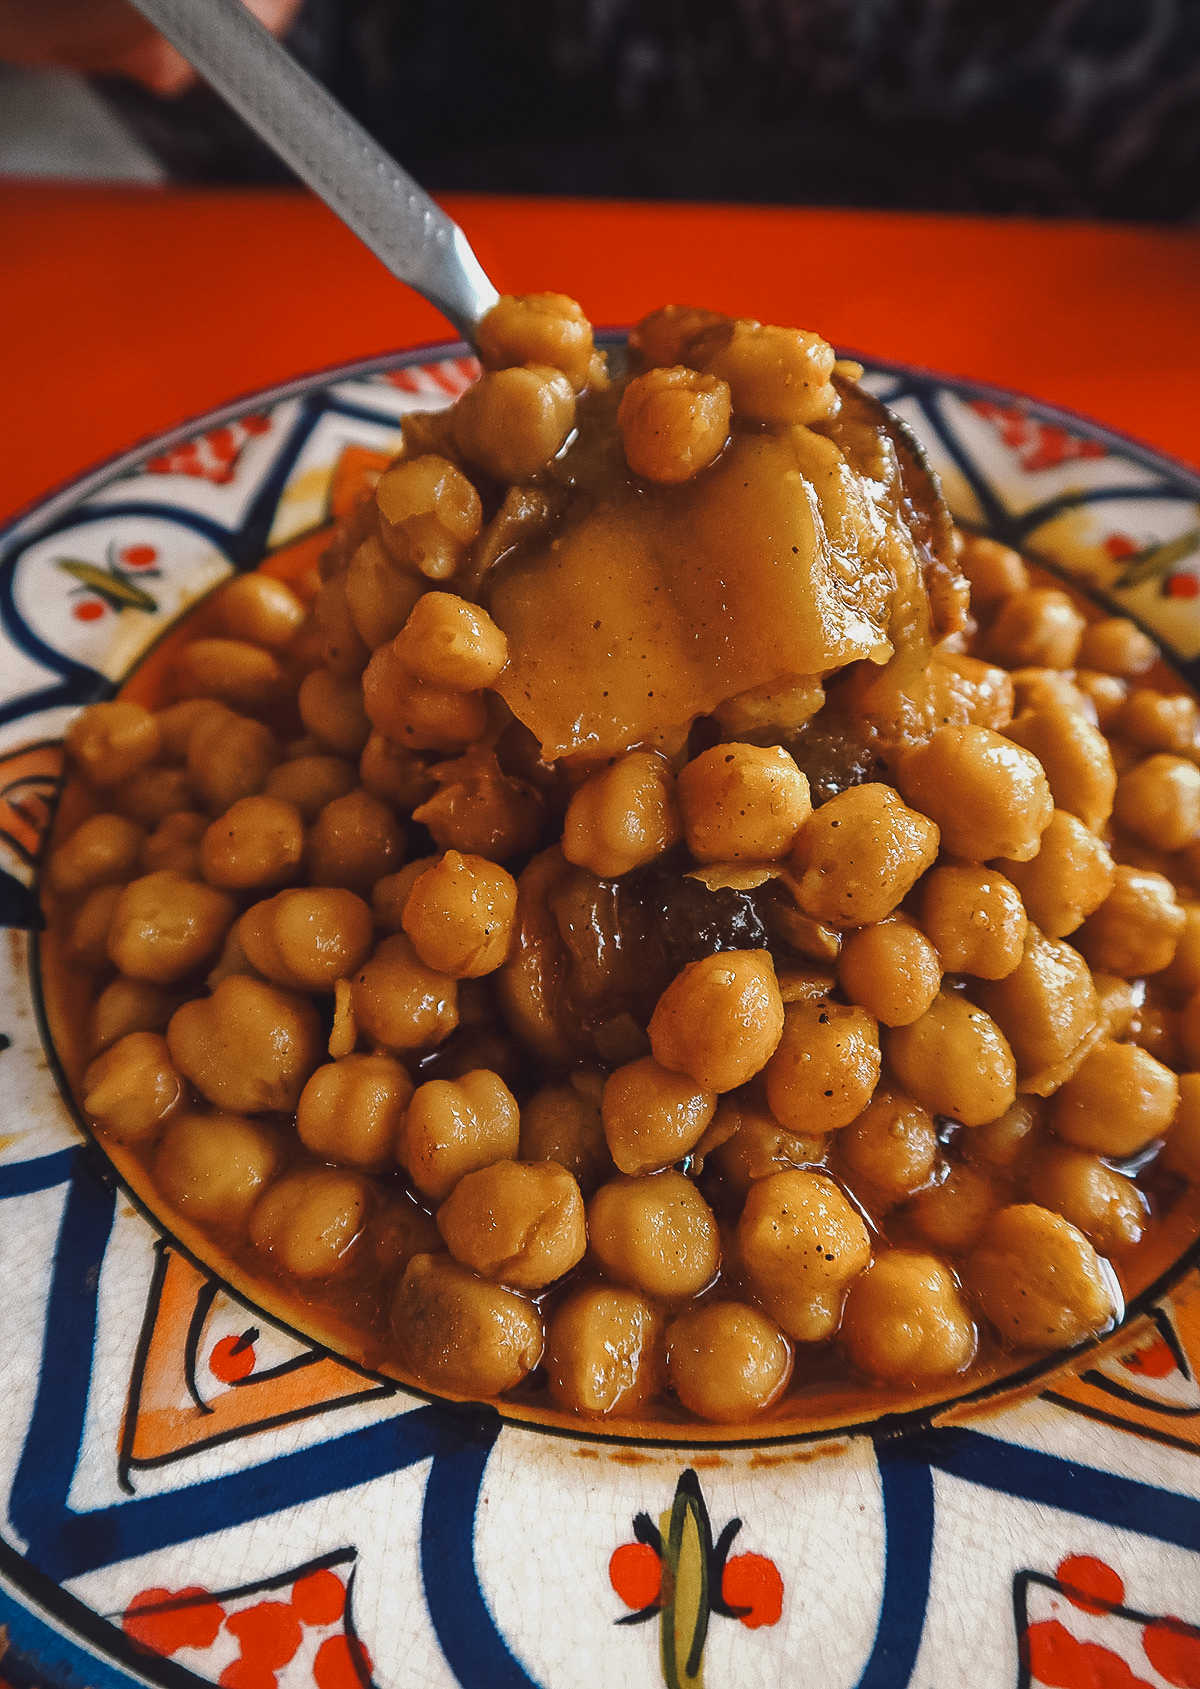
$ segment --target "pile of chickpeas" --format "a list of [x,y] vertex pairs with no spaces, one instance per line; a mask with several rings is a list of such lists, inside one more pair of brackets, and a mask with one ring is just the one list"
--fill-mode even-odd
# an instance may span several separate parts
[[[920,721],[885,749],[879,776],[816,792],[795,721],[730,734],[700,723],[675,754],[634,745],[613,758],[548,762],[499,697],[509,643],[487,608],[489,573],[525,535],[561,518],[542,493],[588,402],[611,382],[574,302],[543,295],[502,301],[480,330],[483,377],[448,413],[405,419],[404,449],[310,577],[241,576],[209,600],[151,704],[124,696],[84,711],[66,734],[72,777],[44,869],[46,987],[82,1110],[143,1196],[287,1310],[327,1308],[355,1358],[441,1393],[527,1402],[594,1420],[797,1418],[817,1385],[868,1398],[960,1389],[991,1368],[1072,1346],[1114,1325],[1148,1239],[1200,1172],[1200,714],[1133,623],[1095,614],[992,540],[957,540],[972,607],[921,668]],[[616,415],[624,472],[654,492],[704,476],[737,428],[822,428],[837,412],[834,353],[817,336],[671,309],[640,324]]]

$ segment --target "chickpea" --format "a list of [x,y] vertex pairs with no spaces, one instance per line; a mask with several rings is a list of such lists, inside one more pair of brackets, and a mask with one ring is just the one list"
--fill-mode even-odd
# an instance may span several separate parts
[[292,888],[254,905],[238,923],[239,938],[250,965],[277,984],[308,991],[332,991],[336,982],[362,967],[370,954],[373,935],[372,913],[360,897],[346,889],[332,888]]
[[935,868],[924,881],[921,909],[922,926],[936,948],[942,968],[949,973],[965,973],[990,980],[1004,978],[1018,966],[1025,948],[1027,916],[1017,887],[1001,874],[971,863],[955,863]]
[[396,1160],[399,1135],[415,1087],[406,1069],[388,1054],[350,1054],[316,1069],[306,1083],[297,1104],[296,1129],[301,1142],[319,1159],[369,1172],[382,1172]]
[[1023,1087],[1049,1094],[1039,1085],[1039,1077],[1053,1074],[1101,1024],[1101,1008],[1091,975],[1080,953],[1062,941],[1050,940],[1031,927],[1020,964],[1008,977],[980,989],[980,1000],[1008,1038]]
[[430,1388],[470,1397],[491,1397],[514,1387],[540,1362],[543,1346],[543,1328],[535,1307],[515,1293],[483,1280],[448,1256],[419,1253],[410,1259],[393,1302],[390,1319],[401,1354],[416,1376]]
[[1183,757],[1158,752],[1122,775],[1118,781],[1113,809],[1114,820],[1143,843],[1155,849],[1171,853],[1183,850],[1200,839],[1200,769]]
[[1179,1102],[1179,1088],[1177,1075],[1139,1046],[1103,1040],[1058,1091],[1054,1100],[1052,1120],[1056,1135],[1077,1148],[1118,1158],[1136,1154],[1169,1129]]
[[1045,774],[1034,756],[988,728],[969,726],[940,728],[927,743],[913,747],[900,759],[898,787],[907,802],[937,823],[943,849],[966,860],[987,861],[999,856],[1025,862],[1035,856],[1054,807]]
[[740,1255],[757,1299],[787,1335],[805,1343],[824,1340],[838,1331],[845,1291],[871,1260],[871,1244],[865,1223],[832,1180],[819,1174],[800,1170],[781,1172],[753,1183],[747,1197],[737,1231]]
[[1154,641],[1128,617],[1103,617],[1084,628],[1077,659],[1080,666],[1106,674],[1129,678],[1145,673],[1157,662],[1158,654]]
[[263,794],[241,799],[207,828],[200,845],[200,865],[206,881],[229,891],[274,886],[293,878],[298,872],[304,846],[304,827],[298,812],[288,804]]
[[730,390],[724,380],[680,366],[655,368],[630,380],[621,399],[617,418],[627,462],[636,476],[663,485],[683,483],[712,463],[724,449],[729,436]]
[[386,1049],[395,1051],[420,1050],[441,1042],[458,1024],[456,981],[421,963],[406,935],[398,934],[383,940],[353,980],[353,1014],[363,1033]]
[[307,730],[339,757],[352,761],[360,756],[370,736],[372,726],[364,702],[361,684],[356,676],[341,676],[328,667],[318,667],[311,670],[300,683],[297,700],[300,716]]
[[1045,1350],[1067,1348],[1106,1329],[1120,1313],[1095,1251],[1083,1234],[1062,1217],[1032,1203],[1006,1207],[993,1216],[967,1260],[963,1279],[978,1305],[1003,1338],[1023,1348]]
[[1033,859],[1022,863],[1002,860],[997,864],[1014,883],[1023,901],[1028,916],[1048,938],[1063,938],[1076,930],[1104,901],[1114,886],[1114,865],[1108,847],[1075,816],[1063,810],[1056,810],[1042,836],[1041,849]]
[[135,879],[119,892],[107,938],[108,956],[124,975],[161,985],[172,984],[203,968],[218,952],[234,913],[234,903],[226,894],[166,869]]
[[413,1095],[401,1134],[399,1156],[418,1190],[433,1202],[443,1203],[463,1175],[517,1156],[519,1145],[519,1112],[513,1094],[494,1071],[474,1069],[455,1080],[431,1080],[419,1086]]
[[1139,1243],[1150,1215],[1146,1200],[1133,1180],[1111,1169],[1098,1156],[1064,1145],[1049,1145],[1040,1153],[1031,1181],[1031,1194],[1039,1205],[1061,1215],[1085,1235],[1099,1253],[1110,1257]]
[[1031,667],[1011,671],[1014,699],[1014,717],[1031,711],[1062,710],[1083,716],[1090,722],[1095,720],[1094,706],[1085,694],[1068,675],[1056,669],[1044,667]]
[[313,619],[320,640],[314,640],[315,654],[319,656],[326,670],[345,682],[355,682],[365,669],[369,654],[354,622],[346,592],[346,570],[337,570],[325,576],[314,600],[312,609]]
[[72,721],[65,734],[65,747],[82,779],[91,787],[101,789],[123,783],[155,761],[160,749],[160,730],[155,716],[139,704],[126,700],[113,700],[92,705]]
[[[478,535],[482,525],[482,506],[476,489],[458,467],[440,454],[427,454],[405,457],[389,466],[376,487],[375,498],[379,516],[379,532],[384,546],[396,561],[435,581],[448,579],[457,571],[467,548]],[[453,427],[457,411],[449,422]]]
[[394,642],[375,651],[364,674],[362,695],[369,726],[410,752],[422,750],[456,751],[481,737],[487,725],[487,705],[483,691],[462,691],[428,686],[413,678]]
[[448,851],[415,880],[404,908],[402,924],[423,964],[458,979],[483,977],[495,971],[506,959],[514,940],[517,892],[516,880],[503,868],[479,856],[465,856],[456,851]]
[[[919,1191],[905,1206],[903,1214],[922,1239],[937,1250],[959,1255],[974,1243],[986,1221],[997,1205],[995,1188],[991,1180],[969,1165],[950,1165],[942,1182]],[[971,1133],[972,1148],[979,1134],[988,1130],[986,1126]]]
[[587,385],[593,353],[593,330],[580,306],[569,297],[555,293],[540,293],[516,296],[505,294],[478,324],[479,355],[485,369],[493,370],[527,363],[540,364],[563,371],[577,393]]
[[[273,734],[264,724],[229,711],[223,714],[208,713],[198,721],[188,741],[187,775],[203,807],[212,815],[223,814],[238,799],[261,792],[270,773],[281,759],[280,747]],[[187,803],[178,803],[175,808],[193,807]]]
[[766,1098],[774,1115],[786,1130],[807,1135],[821,1135],[848,1125],[867,1105],[879,1079],[881,1060],[877,1023],[863,1009],[818,999],[789,1004],[784,1013],[783,1033],[765,1069]]
[[938,855],[939,828],[924,815],[905,805],[890,786],[871,784],[843,790],[812,814],[801,828],[790,857],[799,881],[795,897],[807,914],[836,926],[860,927],[886,918],[898,905]]
[[118,884],[100,885],[87,894],[74,910],[67,923],[64,950],[67,959],[77,968],[94,973],[104,968],[108,960],[108,945],[116,910],[123,898],[124,888]]
[[661,1323],[650,1303],[635,1292],[595,1282],[572,1293],[549,1317],[543,1361],[552,1393],[557,1401],[574,1412],[600,1417],[631,1413],[652,1391],[657,1381]]
[[483,608],[449,592],[428,591],[418,599],[407,621],[393,642],[396,656],[417,680],[428,686],[454,692],[469,691],[489,686],[497,679],[508,661],[507,638]]
[[543,1087],[521,1108],[519,1150],[522,1159],[532,1161],[556,1161],[570,1171],[586,1195],[612,1174],[614,1167],[605,1136],[601,1111],[606,1075],[598,1069],[577,1069],[565,1081]]
[[317,753],[293,758],[280,764],[269,773],[264,789],[266,796],[288,805],[296,811],[305,825],[311,825],[325,806],[334,799],[346,795],[359,784],[352,763],[336,756]]
[[376,880],[398,867],[404,855],[404,834],[391,809],[359,788],[327,804],[308,833],[307,850],[309,877],[314,885],[342,887],[368,899]]
[[719,1105],[713,1124],[723,1131],[730,1128],[728,1137],[714,1147],[706,1162],[720,1182],[720,1190],[739,1203],[743,1203],[752,1183],[778,1172],[822,1164],[829,1140],[819,1135],[801,1135],[786,1131],[767,1109],[727,1096]]
[[944,645],[934,648],[931,680],[943,702],[939,707],[936,718],[961,724],[970,723],[1003,732],[1014,715],[1014,681],[1007,671],[971,656],[946,650]]
[[1158,973],[1170,966],[1187,920],[1170,880],[1158,873],[1119,864],[1115,869],[1113,887],[1107,898],[1088,916],[1076,933],[1078,947],[1093,968],[1131,978]]
[[932,1115],[903,1094],[883,1091],[876,1095],[860,1115],[837,1135],[837,1153],[856,1181],[865,1181],[882,1206],[892,1206],[929,1184],[938,1161],[939,1144]]
[[716,1093],[700,1089],[689,1077],[664,1069],[651,1055],[617,1069],[608,1079],[603,1093],[602,1114],[605,1136],[615,1165],[623,1174],[636,1175],[659,1171],[682,1159],[700,1142],[714,1115],[717,1102]]
[[1193,1180],[1200,1179],[1200,1073],[1188,1072],[1179,1075],[1179,1101],[1175,1119],[1171,1126],[1161,1156],[1162,1162],[1169,1170],[1186,1179]]
[[661,996],[649,1024],[650,1047],[660,1064],[674,1072],[688,1074],[704,1091],[725,1092],[745,1083],[765,1066],[783,1034],[784,1008],[768,951],[729,951],[712,954],[687,965]]
[[395,561],[376,534],[370,534],[353,552],[347,568],[344,586],[346,606],[355,629],[365,648],[371,652],[396,638],[428,584],[425,576]]
[[156,712],[160,735],[160,759],[167,762],[186,762],[192,733],[202,720],[223,719],[230,713],[225,705],[212,698],[188,698],[167,706]]
[[454,849],[500,861],[534,850],[540,839],[544,817],[544,803],[539,793],[529,783],[503,773],[493,752],[472,748],[463,757],[440,764],[436,772],[438,792],[413,812],[413,820],[426,827],[439,849]]
[[200,879],[200,842],[210,823],[208,817],[195,811],[183,810],[166,816],[157,825],[152,833],[144,839],[141,855],[142,873],[149,873],[164,869],[171,869],[189,879]]
[[193,810],[196,806],[196,791],[187,772],[179,767],[153,764],[132,775],[111,793],[116,806],[123,814],[147,830],[155,829],[166,817],[175,812]]
[[842,1325],[842,1342],[853,1363],[866,1374],[887,1381],[920,1385],[950,1377],[964,1370],[974,1357],[978,1335],[954,1274],[938,1256],[910,1249],[891,1249],[874,1261],[852,1284],[847,1295]]
[[209,998],[196,998],[183,1004],[172,1017],[166,1032],[173,1065],[218,1107],[239,1114],[294,1111],[306,1081],[320,1059],[321,1037],[318,1015],[308,1000],[250,976],[232,975],[222,980]]
[[1100,730],[1078,713],[1058,707],[1023,712],[1008,726],[1008,737],[1031,753],[1042,765],[1056,806],[1077,816],[1091,832],[1100,832],[1111,813],[1116,785],[1116,772],[1109,744]]
[[978,609],[989,608],[1012,596],[1025,593],[1030,587],[1029,571],[1019,553],[995,540],[981,536],[966,535],[959,558],[959,566],[970,583],[972,606]]
[[936,997],[943,976],[937,952],[924,933],[908,918],[895,914],[884,921],[849,932],[842,945],[837,964],[838,982],[849,998],[886,1026],[908,1025],[925,1013]]
[[926,1014],[910,1025],[890,1030],[885,1044],[888,1061],[906,1092],[932,1115],[946,1115],[966,1126],[979,1126],[998,1117],[1014,1102],[1016,1093],[1016,1066],[1008,1040],[996,1022],[983,1010],[963,996],[942,991]]
[[575,423],[575,394],[570,381],[561,372],[546,365],[526,365],[485,372],[458,400],[453,415],[454,440],[467,461],[503,483],[525,481],[555,458]]
[[667,1363],[669,1384],[685,1407],[702,1418],[719,1423],[737,1423],[765,1410],[785,1389],[792,1370],[792,1346],[777,1326],[759,1310],[740,1301],[710,1302],[686,1311],[673,1322],[669,1333]]
[[263,646],[236,639],[211,637],[192,639],[184,646],[179,658],[178,683],[186,695],[211,697],[236,709],[252,711],[271,705],[280,695],[284,680],[284,672],[276,656]]
[[732,334],[732,325],[729,319],[715,312],[688,306],[671,305],[651,312],[631,329],[629,337],[630,350],[641,369],[690,362],[696,346],[718,343]]
[[1110,731],[1115,720],[1126,700],[1129,690],[1127,682],[1114,675],[1090,669],[1078,669],[1075,676],[1075,685],[1090,703],[1095,714],[1098,725],[1106,732]]
[[235,1114],[204,1112],[191,1108],[178,1110],[167,1124],[152,1165],[155,1187],[171,1205],[224,1232],[231,1232],[242,1225],[274,1171],[277,1157],[272,1140],[262,1128]]
[[819,336],[802,330],[776,327],[743,320],[735,322],[733,330],[702,363],[707,372],[729,384],[734,414],[753,422],[809,425],[830,415],[837,409],[837,394],[830,380],[836,357],[832,347]]
[[1200,903],[1189,902],[1183,905],[1185,920],[1170,967],[1159,978],[1169,990],[1193,994],[1200,988]]
[[572,796],[564,819],[562,849],[567,861],[586,868],[601,878],[616,878],[654,860],[678,843],[682,832],[674,779],[665,758],[653,752],[633,751],[613,762],[610,766],[586,781]]
[[128,881],[137,869],[145,836],[143,830],[125,817],[111,813],[98,813],[85,818],[52,853],[47,864],[46,877],[51,889],[62,896],[74,896],[103,884]]
[[563,1277],[581,1260],[587,1247],[584,1202],[576,1181],[566,1169],[554,1162],[531,1163],[504,1159],[463,1175],[436,1213],[437,1226],[452,1256],[484,1277],[518,1289],[537,1290]]
[[249,1239],[256,1249],[270,1257],[285,1275],[302,1280],[327,1279],[344,1270],[362,1245],[370,1192],[365,1180],[352,1173],[330,1168],[302,1168],[285,1175],[268,1187],[249,1218]]
[[1037,1135],[1038,1116],[1028,1098],[1021,1098],[995,1119],[971,1131],[965,1140],[964,1151],[971,1160],[983,1164],[989,1169],[1012,1170],[1025,1158]]
[[1062,670],[1074,668],[1087,621],[1067,593],[1058,589],[1033,587],[1004,599],[992,623],[988,638],[991,654],[1008,668],[1036,665]]
[[362,752],[359,764],[359,779],[363,788],[376,798],[403,812],[411,812],[428,800],[437,789],[436,783],[423,760],[413,751],[401,746],[394,746],[380,733],[373,730]]
[[592,1197],[587,1212],[588,1233],[595,1260],[610,1279],[654,1298],[675,1303],[697,1295],[715,1276],[720,1264],[720,1237],[713,1214],[689,1177],[673,1169],[638,1178],[618,1175],[599,1188]]
[[440,857],[432,855],[412,860],[392,874],[386,875],[376,882],[371,895],[372,912],[376,927],[386,935],[403,931],[403,913],[416,882],[424,873],[438,864]]
[[93,1013],[89,1048],[93,1057],[108,1049],[120,1039],[134,1032],[155,1032],[165,1028],[178,1002],[177,998],[169,996],[153,984],[118,974],[98,996]]
[[218,589],[209,603],[224,633],[235,640],[247,641],[274,651],[281,650],[289,644],[306,619],[306,610],[302,601],[286,583],[257,570],[234,578]]
[[183,1084],[171,1063],[165,1039],[150,1031],[135,1031],[120,1039],[89,1065],[84,1079],[83,1108],[101,1131],[123,1143],[143,1143],[153,1137],[183,1098]]
[[808,781],[788,752],[778,745],[769,747],[725,742],[691,760],[679,774],[678,793],[685,837],[692,856],[699,862],[776,861],[786,856],[812,812]]
[[1111,730],[1121,738],[1152,752],[1169,752],[1185,755],[1195,747],[1200,730],[1200,708],[1195,699],[1186,694],[1168,695],[1149,688],[1138,688],[1131,693],[1111,724]]

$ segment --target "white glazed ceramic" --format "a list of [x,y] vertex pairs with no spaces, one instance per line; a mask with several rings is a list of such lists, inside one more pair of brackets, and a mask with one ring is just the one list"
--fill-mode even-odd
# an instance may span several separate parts
[[[751,1444],[623,1443],[509,1424],[492,1408],[446,1407],[351,1368],[240,1302],[189,1259],[122,1192],[60,1095],[44,1047],[33,964],[36,861],[61,773],[60,735],[78,707],[108,691],[168,625],[217,581],[326,522],[336,470],[394,447],[403,411],[449,403],[475,368],[455,351],[412,353],[295,383],[208,418],[82,479],[0,536],[0,919],[9,940],[0,972],[0,1675],[17,1687],[379,1689],[804,1685],[828,1689],[1198,1689],[1200,1673],[1200,1278],[1188,1261],[1135,1307],[1121,1338],[1037,1379],[1042,1394],[981,1400],[966,1415],[926,1412],[830,1435]],[[875,364],[867,380],[924,439],[957,516],[1074,576],[1151,629],[1194,680],[1200,655],[1200,476],[1106,430],[1005,392]]]

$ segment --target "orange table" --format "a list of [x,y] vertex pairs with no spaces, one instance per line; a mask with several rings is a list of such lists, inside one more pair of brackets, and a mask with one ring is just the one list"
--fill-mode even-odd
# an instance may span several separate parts
[[[498,285],[504,290],[559,289],[576,295],[597,323],[623,323],[670,299],[818,329],[844,346],[1013,386],[1085,412],[1200,464],[1200,229],[1163,230],[864,212],[458,197],[449,202]],[[345,359],[446,336],[436,313],[395,281],[319,203],[299,192],[163,190],[11,183],[0,186],[0,295],[5,325],[0,356],[3,449],[0,453],[0,518],[107,454],[256,386]]]

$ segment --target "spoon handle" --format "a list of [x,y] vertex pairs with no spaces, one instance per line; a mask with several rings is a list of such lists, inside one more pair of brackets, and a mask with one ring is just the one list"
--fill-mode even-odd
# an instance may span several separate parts
[[239,0],[134,0],[135,5],[292,169],[330,206],[392,273],[435,305],[467,340],[473,342],[476,325],[499,297],[459,227],[430,197],[278,43]]

